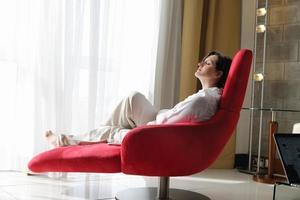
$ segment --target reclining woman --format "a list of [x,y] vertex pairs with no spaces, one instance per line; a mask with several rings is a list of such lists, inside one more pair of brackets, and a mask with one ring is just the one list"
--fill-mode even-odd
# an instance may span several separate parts
[[198,67],[195,76],[201,81],[202,89],[180,102],[171,109],[166,109],[157,111],[151,103],[141,93],[135,92],[130,95],[121,101],[115,109],[107,122],[96,129],[82,135],[73,135],[55,134],[51,131],[47,131],[45,135],[49,143],[54,146],[62,146],[75,145],[90,144],[106,142],[116,144],[120,144],[127,133],[133,128],[145,125],[164,124],[170,124],[186,122],[198,122],[210,119],[215,113],[218,108],[219,101],[222,93],[222,89],[225,84],[231,63],[231,59],[218,52],[212,51],[198,64]]

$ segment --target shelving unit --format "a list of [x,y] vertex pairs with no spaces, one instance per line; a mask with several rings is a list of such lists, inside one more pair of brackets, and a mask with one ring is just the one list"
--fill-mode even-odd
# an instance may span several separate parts
[[[300,69],[295,68],[300,62],[299,44],[300,37],[291,32],[289,27],[300,27],[300,20],[291,16],[288,18],[282,14],[290,13],[294,10],[300,12],[300,5],[291,1],[277,0],[279,1],[256,0],[255,21],[253,72],[251,80],[251,103],[248,109],[250,114],[249,139],[249,149],[248,172],[254,175],[254,180],[266,183],[274,183],[278,176],[280,180],[284,175],[282,170],[280,161],[276,158],[276,149],[274,143],[273,136],[278,130],[287,133],[292,132],[292,124],[300,121],[300,104],[295,97],[299,99],[300,93],[298,94],[296,85],[300,79],[293,76],[292,69],[297,73]],[[298,47],[295,54],[290,54],[293,50],[294,46]],[[274,41],[274,38],[280,38],[280,41]],[[289,34],[294,38],[287,38]]]

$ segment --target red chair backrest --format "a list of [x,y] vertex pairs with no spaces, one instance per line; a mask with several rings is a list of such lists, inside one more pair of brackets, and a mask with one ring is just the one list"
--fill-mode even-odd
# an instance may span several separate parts
[[241,107],[243,103],[246,90],[247,86],[248,79],[251,67],[252,57],[252,53],[250,50],[246,49],[242,49],[238,52],[237,52],[233,58],[232,62],[228,76],[220,102],[220,109],[232,112],[240,112]]

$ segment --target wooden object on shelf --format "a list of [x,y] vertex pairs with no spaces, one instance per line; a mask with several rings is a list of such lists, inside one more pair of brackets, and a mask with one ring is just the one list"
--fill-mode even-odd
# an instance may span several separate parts
[[[275,158],[276,151],[276,147],[274,139],[274,133],[275,135],[278,129],[278,122],[273,119],[273,117],[272,116],[272,121],[269,122],[269,126],[268,141],[269,142],[268,147],[268,173],[265,175],[254,175],[253,178],[254,181],[262,183],[273,184],[277,182],[286,182],[286,178],[284,176],[284,172],[282,176],[276,176],[274,173],[276,168],[277,170],[278,168],[278,159]],[[274,164],[276,163],[277,165]],[[282,170],[282,165],[281,168]]]
[[268,177],[271,178],[273,177],[274,167],[274,162],[276,150],[276,148],[274,140],[274,134],[277,132],[278,128],[278,122],[274,121],[270,121],[272,122],[269,122],[269,126],[268,143],[269,141],[268,148],[268,156],[269,160],[268,171]]

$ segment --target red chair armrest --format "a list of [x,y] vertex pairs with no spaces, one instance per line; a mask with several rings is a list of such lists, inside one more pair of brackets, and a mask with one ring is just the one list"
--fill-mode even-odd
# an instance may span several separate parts
[[[152,176],[167,176],[188,175],[193,174],[206,168],[214,161],[219,152],[212,152],[214,148],[214,143],[210,134],[212,129],[212,125],[203,123],[200,127],[198,124],[182,124],[151,126],[146,126],[134,129],[124,138],[121,148],[121,152],[122,172],[129,174],[140,174]],[[193,130],[190,129],[197,129],[197,131]]]

